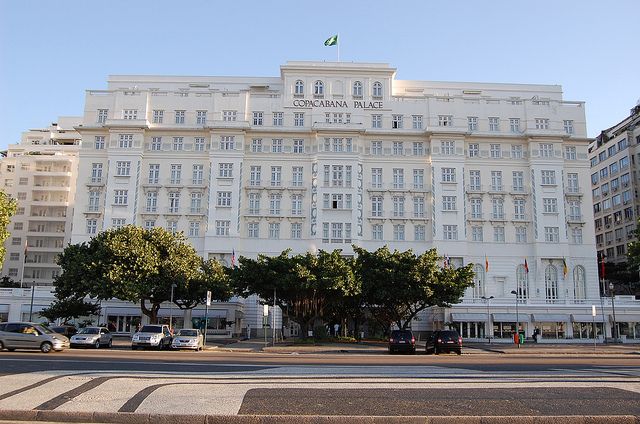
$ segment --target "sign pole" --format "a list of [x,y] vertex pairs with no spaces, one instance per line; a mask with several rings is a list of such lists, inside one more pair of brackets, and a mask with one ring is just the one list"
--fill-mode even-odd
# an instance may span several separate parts
[[203,343],[206,348],[207,337],[208,317],[208,306],[210,306],[211,302],[211,291],[207,291],[206,305],[205,308],[205,323],[204,328]]
[[597,343],[596,334],[596,327],[595,323],[596,313],[596,309],[595,305],[592,305],[592,329],[594,341],[594,353],[596,349],[596,341]]

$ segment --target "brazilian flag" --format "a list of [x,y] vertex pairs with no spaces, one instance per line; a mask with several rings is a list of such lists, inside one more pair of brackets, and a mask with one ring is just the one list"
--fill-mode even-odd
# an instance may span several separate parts
[[325,46],[333,46],[338,44],[338,35],[334,35],[327,39],[324,43]]

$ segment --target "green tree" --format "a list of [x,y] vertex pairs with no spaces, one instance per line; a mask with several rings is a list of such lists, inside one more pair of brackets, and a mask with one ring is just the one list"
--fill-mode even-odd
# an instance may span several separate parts
[[48,307],[39,312],[40,315],[45,317],[50,321],[54,321],[60,318],[65,323],[72,319],[86,316],[99,315],[101,308],[97,303],[93,303],[74,297],[67,297],[69,298],[57,299]]
[[211,259],[208,260],[201,260],[198,271],[186,284],[176,286],[174,294],[174,303],[181,309],[191,309],[206,302],[206,297],[207,291],[211,291],[211,295],[212,299],[220,301],[227,301],[233,294],[230,286],[228,273],[219,261]]
[[472,264],[457,269],[452,267],[442,268],[438,265],[439,258],[436,249],[431,249],[417,256],[410,250],[402,252],[396,250],[392,252],[386,246],[373,252],[354,246],[356,254],[356,270],[361,281],[364,300],[375,318],[388,324],[395,323],[400,329],[406,329],[419,312],[431,306],[446,306],[459,302],[464,293],[465,289],[473,285],[473,277]]
[[142,313],[148,316],[152,323],[157,322],[157,314],[161,304],[170,300],[171,287],[174,283],[179,287],[187,287],[190,282],[195,281],[201,264],[201,259],[193,247],[189,245],[182,234],[173,234],[161,228],[156,228],[149,230],[133,226],[127,226],[117,229],[110,229],[100,233],[88,242],[78,245],[67,247],[59,257],[58,264],[62,266],[64,272],[56,280],[56,297],[60,299],[66,296],[84,297],[88,296],[98,300],[115,298],[140,304]]
[[3,276],[0,280],[0,287],[5,288],[20,288],[20,283],[16,282],[9,277],[7,276]]
[[17,209],[17,205],[16,201],[8,196],[5,192],[0,190],[0,267],[2,266],[6,252],[6,248],[4,246],[5,241],[10,235],[8,228],[11,218],[15,213]]

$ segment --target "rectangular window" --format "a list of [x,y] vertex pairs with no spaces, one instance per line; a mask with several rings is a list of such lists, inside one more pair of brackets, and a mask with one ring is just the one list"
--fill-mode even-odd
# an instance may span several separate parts
[[252,139],[251,144],[251,152],[254,153],[261,153],[263,150],[262,143],[262,139]]
[[283,126],[283,117],[284,113],[282,112],[273,112],[273,126]]
[[502,157],[501,146],[500,144],[490,144],[490,157],[493,158],[500,158]]
[[458,234],[457,225],[443,225],[443,236],[444,240],[458,240]]
[[575,146],[566,146],[565,149],[565,159],[568,160],[575,160],[577,159],[576,148]]
[[382,146],[382,141],[371,141],[371,154],[374,155],[382,155],[383,151]]
[[172,234],[176,234],[178,230],[178,225],[177,221],[173,220],[168,220],[166,226],[166,230]]
[[481,189],[481,180],[480,171],[478,170],[470,170],[469,175],[470,173],[469,190],[476,191],[480,191]]
[[279,239],[280,237],[280,223],[269,223],[269,233],[268,235],[269,239]]
[[546,213],[556,213],[558,212],[557,205],[557,199],[553,198],[543,198],[543,212]]
[[298,194],[293,194],[295,195],[291,195],[291,214],[294,215],[298,215],[296,216],[302,215],[302,202],[303,196]]
[[128,190],[114,190],[114,204],[117,205],[127,205],[128,203]]
[[498,117],[490,117],[488,118],[489,122],[489,131],[496,132],[500,130],[499,126],[500,122],[500,118]]
[[424,225],[415,225],[414,228],[414,240],[417,241],[424,241],[425,239],[426,230]]
[[247,228],[248,238],[259,238],[259,223],[248,223]]
[[181,175],[182,165],[180,164],[171,164],[170,167],[170,184],[181,184]]
[[393,235],[394,241],[404,241],[405,239],[405,225],[401,224],[397,224],[393,226]]
[[396,189],[403,189],[404,187],[404,169],[400,168],[393,168],[393,188]]
[[129,161],[116,161],[116,175],[119,176],[130,176],[131,166],[131,162]]
[[545,118],[535,118],[534,123],[535,121],[535,129],[540,130],[545,130],[549,129],[549,119]]
[[425,199],[422,197],[414,197],[413,199],[414,209],[414,213],[413,211],[414,218],[423,218],[425,215]]
[[105,149],[105,136],[95,136],[94,142],[95,140],[95,145],[94,145],[96,150],[101,150]]
[[443,206],[443,210],[446,211],[455,211],[456,209],[456,196],[443,196],[442,198]]
[[222,178],[232,178],[233,176],[233,163],[220,163],[219,166],[219,177]]
[[235,137],[233,136],[221,136],[220,141],[220,150],[234,150],[235,148]]
[[112,221],[112,228],[117,229],[119,229],[125,226],[126,224],[126,219],[124,218],[113,218]]
[[563,123],[563,127],[566,134],[574,134],[574,129],[573,120],[564,120]]
[[108,118],[108,109],[98,109],[97,114],[97,123],[103,124],[106,123],[106,122]]
[[251,166],[250,169],[250,178],[249,185],[252,186],[260,186],[261,184],[261,166]]
[[472,232],[472,241],[477,242],[482,242],[483,240],[483,227],[478,226],[474,226],[471,228]]
[[403,196],[394,196],[392,197],[393,207],[393,216],[396,217],[404,217],[405,211],[404,213],[405,207],[405,200]]
[[200,232],[200,223],[195,221],[191,221],[189,224],[189,237],[198,237]]
[[201,213],[202,198],[202,194],[200,193],[191,193],[190,206],[190,213]]
[[101,163],[93,163],[92,165],[91,182],[94,183],[100,183],[102,180],[102,176],[103,164]]
[[293,139],[293,153],[296,154],[300,154],[304,153],[304,140],[302,139]]
[[468,131],[477,131],[478,129],[478,117],[467,117],[468,123]]
[[148,183],[151,184],[157,184],[159,183],[159,179],[160,165],[158,164],[150,164],[149,167],[149,172]]
[[184,138],[182,137],[173,137],[173,141],[172,148],[174,151],[182,151],[184,148]]
[[516,239],[516,243],[527,243],[527,231],[526,227],[516,227],[515,231]]
[[175,124],[184,124],[185,122],[185,111],[183,110],[175,110]]
[[237,111],[235,110],[223,110],[222,117],[223,122],[235,122],[237,119]]
[[441,127],[449,127],[453,125],[453,119],[451,115],[439,115],[438,118],[438,126]]
[[282,167],[278,166],[272,166],[271,169],[271,186],[281,186],[282,184]]
[[491,190],[500,192],[504,190],[503,185],[502,175],[502,171],[491,171]]
[[553,144],[547,143],[540,143],[539,146],[539,153],[540,157],[544,157],[547,158],[553,157]]
[[133,146],[133,134],[120,134],[119,137],[119,148],[132,148]]
[[424,143],[422,142],[413,142],[413,155],[416,156],[423,156],[424,154]]
[[423,116],[421,115],[412,115],[412,128],[415,129],[422,129],[423,127]]
[[399,115],[396,114],[392,115],[392,128],[395,129],[402,129],[403,127],[403,115]]
[[152,123],[160,124],[163,123],[164,115],[164,110],[153,110],[152,115]]
[[513,179],[513,188],[512,188],[514,192],[524,192],[524,172],[522,171],[513,171],[512,175]]
[[304,113],[296,112],[298,113],[294,113],[294,126],[297,127],[303,127],[304,125]]
[[559,227],[545,227],[545,241],[549,243],[559,243]]
[[302,237],[302,224],[300,223],[292,223],[291,226],[291,239],[301,239]]
[[371,212],[373,217],[382,217],[383,215],[383,197],[381,196],[372,196],[371,199],[371,208],[372,212]]
[[394,141],[393,144],[393,155],[395,155],[400,156],[404,154],[403,143],[404,142]]
[[511,148],[511,155],[512,159],[522,159],[523,157],[523,146],[521,145],[512,145]]
[[86,222],[86,233],[89,234],[96,234],[97,232],[97,220],[95,219],[87,219]]
[[382,188],[382,168],[372,168],[371,172],[372,178],[372,188]]
[[180,201],[180,193],[178,192],[171,192],[168,194],[169,206],[169,213],[179,213]]
[[468,145],[468,156],[471,157],[479,157],[479,144],[477,143],[472,143]]
[[444,155],[454,155],[455,153],[455,142],[453,141],[441,141],[441,153]]
[[204,151],[205,149],[205,138],[203,137],[195,137],[194,140],[195,151]]
[[272,143],[271,150],[272,153],[282,153],[283,151],[283,140],[281,139],[272,139]]
[[199,125],[206,125],[207,117],[207,111],[205,110],[200,110],[196,111],[196,124]]
[[226,220],[216,220],[215,222],[216,236],[229,236],[230,228],[230,221]]
[[147,192],[146,197],[146,206],[145,211],[149,213],[153,213],[157,212],[158,193],[156,192]]
[[456,177],[455,168],[442,168],[442,182],[456,182]]
[[218,191],[217,194],[217,206],[220,207],[230,207],[231,205],[231,198],[232,194],[231,192],[223,191]]
[[383,240],[383,225],[381,224],[375,224],[373,225],[372,226],[372,239],[375,240],[379,240],[377,241]]
[[162,141],[162,137],[152,137],[152,140],[150,145],[150,149],[153,151],[160,151],[161,149]]
[[303,167],[295,166],[296,167],[292,167],[292,175],[293,179],[292,182],[292,186],[297,187],[301,187],[303,184]]
[[253,112],[253,125],[256,126],[262,126],[264,122],[264,113],[262,112]]
[[494,242],[500,243],[504,243],[505,241],[505,228],[501,226],[497,226],[499,227],[494,227]]
[[543,170],[541,171],[541,175],[542,181],[540,182],[544,185],[555,185],[556,183],[555,171],[551,170]]
[[382,127],[382,115],[378,114],[373,114],[372,116],[371,114],[372,122],[372,128],[377,129],[383,128]]
[[520,133],[520,119],[518,118],[510,118],[509,120],[510,128],[510,132],[513,133]]
[[280,215],[281,211],[281,200],[282,196],[278,194],[273,194],[269,196],[269,214],[272,215]]
[[414,169],[413,172],[413,188],[416,189],[424,189],[424,169]]
[[126,120],[136,120],[137,118],[137,110],[135,109],[127,109],[123,110],[123,119]]

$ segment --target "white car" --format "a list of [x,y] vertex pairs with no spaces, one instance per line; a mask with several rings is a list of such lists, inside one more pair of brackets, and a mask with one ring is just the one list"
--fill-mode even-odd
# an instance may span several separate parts
[[203,334],[199,330],[195,329],[182,329],[174,336],[171,347],[174,349],[192,349],[198,351],[204,349],[204,341]]
[[71,347],[93,347],[97,349],[103,346],[110,348],[112,347],[112,335],[108,329],[104,327],[83,327],[76,334],[71,337],[70,342]]

